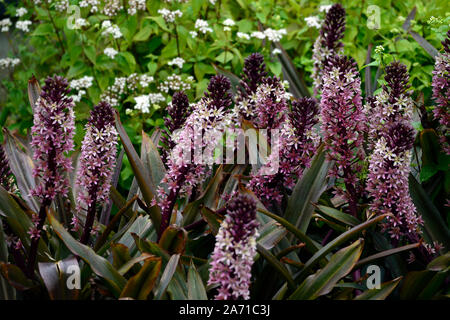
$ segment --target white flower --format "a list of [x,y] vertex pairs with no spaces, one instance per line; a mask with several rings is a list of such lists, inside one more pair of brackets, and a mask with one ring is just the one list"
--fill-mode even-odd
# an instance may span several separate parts
[[286,29],[275,30],[270,28],[269,28],[264,31],[265,36],[271,41],[276,42],[277,42],[281,40],[283,35],[286,35],[287,33]]
[[143,113],[149,113],[150,111],[150,100],[148,95],[142,95],[134,98],[136,102],[134,109],[141,111]]
[[231,27],[235,25],[235,22],[231,19],[227,18],[229,19],[226,19],[223,23],[224,27],[225,26]]
[[319,11],[322,12],[323,12],[327,13],[332,6],[333,5],[323,5],[319,7]]
[[32,23],[32,22],[28,20],[24,20],[22,21],[17,21],[16,24],[16,28],[23,31],[24,32],[30,32],[29,27]]
[[146,0],[129,0],[129,5],[128,12],[130,15],[134,15],[136,14],[138,10],[143,11],[147,10],[146,9]]
[[276,48],[274,49],[273,49],[272,53],[273,55],[277,55],[283,52],[279,49],[277,48]]
[[165,8],[157,10],[159,11],[157,12],[162,15],[165,21],[169,23],[173,23],[178,16],[179,19],[182,15],[182,12],[179,10],[171,11]]
[[12,26],[12,23],[10,19],[8,18],[4,18],[6,19],[0,20],[1,33],[2,32],[7,32],[9,31],[9,27]]
[[250,35],[246,33],[241,32],[237,32],[237,34],[236,34],[238,38],[248,40],[250,40]]
[[87,20],[82,18],[78,18],[77,20],[76,18],[74,25],[74,29],[80,29],[85,26],[88,26],[89,24]]
[[21,17],[23,16],[28,12],[26,8],[20,7],[22,8],[18,8],[16,11],[16,17]]
[[102,35],[106,36],[108,35],[112,35],[115,39],[123,37],[119,27],[116,25],[111,23],[109,20],[106,20],[102,22],[102,24],[101,28],[104,29],[102,33]]
[[4,59],[0,59],[0,69],[4,69],[13,67],[19,64],[20,63],[20,59],[16,58],[2,58]]
[[321,27],[320,20],[318,16],[308,16],[310,17],[306,17],[305,20],[308,26],[310,27],[314,27],[318,29]]
[[100,1],[98,0],[81,0],[79,4],[80,7],[88,7],[90,4],[91,8],[90,11],[91,13],[95,13],[98,12],[98,6],[100,5]]
[[115,57],[118,53],[118,51],[113,48],[109,47],[104,49],[104,54],[109,57],[109,58],[114,59]]
[[266,36],[265,33],[258,31],[253,32],[251,33],[251,37],[259,39],[265,39]]
[[375,52],[377,54],[379,54],[383,52],[384,51],[384,47],[382,45],[378,45],[377,47],[376,45]]
[[184,63],[185,63],[185,60],[182,58],[178,57],[176,58],[175,58],[168,62],[168,65],[171,66],[175,65],[179,67],[180,69],[182,68]]
[[197,29],[204,34],[208,33],[206,32],[211,32],[213,31],[211,27],[210,29],[208,22],[204,20],[200,19],[197,19],[195,23],[195,28]]
[[191,31],[189,32],[192,38],[196,38],[198,35],[199,34],[195,31]]

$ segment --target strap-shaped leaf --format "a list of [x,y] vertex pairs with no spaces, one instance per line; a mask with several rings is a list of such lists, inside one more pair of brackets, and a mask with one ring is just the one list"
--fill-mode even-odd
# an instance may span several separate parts
[[191,259],[190,269],[189,267],[188,276],[188,299],[191,300],[207,300],[207,296],[205,287],[203,281],[194,264]]
[[359,239],[349,246],[340,250],[331,257],[327,265],[322,269],[305,279],[304,281],[289,298],[291,300],[295,299],[300,300],[312,300],[322,295],[324,295],[330,292],[338,281],[349,273],[353,268],[361,255],[363,246],[363,240]]
[[138,273],[134,276],[129,279],[121,293],[120,298],[131,298],[141,300],[146,300],[148,296],[152,290],[155,284],[161,268],[161,257],[150,257],[145,260],[144,264]]
[[[72,275],[81,277],[77,259],[73,256],[60,261],[54,262],[39,263],[38,266],[40,274],[48,291],[49,295],[52,300],[75,300],[77,299],[81,288],[68,288],[68,282]],[[78,275],[75,273],[78,272]]]
[[354,300],[383,300],[387,298],[398,285],[402,279],[402,277],[398,277],[398,278],[392,280],[381,284],[379,289],[372,289],[368,290],[357,296]]

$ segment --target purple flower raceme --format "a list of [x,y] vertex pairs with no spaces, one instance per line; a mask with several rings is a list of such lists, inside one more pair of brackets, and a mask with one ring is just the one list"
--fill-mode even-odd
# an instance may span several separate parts
[[213,151],[227,129],[232,127],[236,122],[237,117],[235,111],[229,108],[232,102],[230,92],[231,84],[228,78],[218,74],[212,78],[204,97],[192,107],[192,112],[187,118],[183,127],[172,135],[175,145],[167,162],[168,171],[162,181],[162,185],[159,190],[160,201],[159,205],[162,211],[162,219],[159,237],[167,227],[176,201],[179,196],[189,199],[196,187],[201,184],[208,172],[208,166],[214,163]]
[[357,174],[361,169],[359,162],[363,159],[362,150],[363,134],[366,130],[365,123],[366,119],[363,111],[361,97],[360,80],[356,63],[355,61],[344,56],[337,55],[328,59],[327,64],[324,69],[323,78],[323,90],[320,104],[321,108],[321,115],[322,129],[324,137],[325,147],[328,152],[327,156],[329,160],[333,160],[336,163],[330,171],[330,176],[334,177],[342,181],[345,186],[345,191],[338,187],[337,192],[345,196],[349,203],[349,212],[355,216],[357,215],[357,203],[362,190]]
[[[101,101],[91,112],[90,117],[85,127],[86,133],[82,142],[79,168],[77,174],[77,179],[76,183],[78,187],[77,210],[79,212],[86,210],[87,213],[84,225],[84,230],[80,240],[83,244],[87,244],[92,230],[95,218],[97,206],[102,204],[108,199],[112,177],[116,161],[116,157],[118,140],[118,134],[114,125],[114,110],[108,103]],[[74,229],[77,229],[79,225],[79,219],[76,215],[73,220]]]
[[264,81],[267,77],[266,66],[264,62],[264,57],[259,53],[253,53],[245,59],[239,87],[238,88],[239,92],[236,100],[240,115],[247,120],[254,120],[256,115],[253,95],[255,94],[258,88]]
[[433,98],[436,102],[436,106],[433,110],[434,118],[442,125],[443,135],[441,140],[444,151],[449,155],[450,153],[450,147],[448,142],[450,119],[450,112],[449,108],[450,104],[450,37],[450,30],[447,33],[447,38],[442,42],[444,50],[444,52],[440,53],[436,58],[435,67],[433,73],[432,85],[433,89]]
[[343,38],[345,29],[345,17],[346,13],[344,8],[339,4],[334,4],[327,13],[318,37],[314,44],[313,51],[313,56],[314,66],[312,76],[314,80],[314,96],[320,93],[322,89],[322,76],[324,67],[327,65],[327,60],[337,54],[342,54],[343,43],[339,41]]
[[413,107],[413,103],[411,96],[410,85],[408,85],[409,77],[406,66],[398,62],[393,62],[385,68],[386,75],[385,77],[386,85],[382,85],[382,91],[377,95],[369,100],[366,106],[366,113],[369,120],[369,143],[372,147],[382,135],[384,136],[388,127],[386,125],[391,122],[405,122],[410,123],[412,119]]
[[415,135],[414,129],[406,122],[391,122],[387,124],[386,130],[378,140],[375,145],[373,153],[370,157],[369,162],[369,171],[367,185],[367,189],[372,200],[369,209],[378,214],[390,213],[392,216],[387,217],[387,222],[383,225],[383,229],[388,231],[391,237],[397,241],[404,237],[414,242],[419,241],[420,235],[420,227],[423,223],[422,218],[417,215],[415,206],[412,202],[409,192],[408,181],[408,176],[410,172],[411,149],[413,146]]
[[161,137],[161,139],[165,147],[166,148],[161,148],[163,162],[166,163],[167,162],[168,154],[173,148],[175,145],[175,143],[170,136],[173,133],[177,130],[181,129],[190,113],[190,108],[189,101],[187,95],[183,92],[177,92],[173,95],[171,103],[167,107],[168,116],[165,119],[165,125],[168,130],[168,134],[164,133]]
[[28,263],[29,269],[29,275],[32,275],[36,257],[38,241],[39,241],[46,216],[46,211],[54,198],[58,195],[66,196],[68,191],[69,185],[67,175],[68,171],[72,170],[71,160],[67,154],[74,149],[73,138],[75,132],[73,102],[68,95],[70,91],[67,80],[59,76],[55,76],[47,78],[43,87],[39,98],[34,107],[34,115],[33,126],[31,130],[32,139],[31,144],[34,152],[32,157],[35,161],[35,167],[32,174],[40,181],[31,193],[41,199],[41,206],[39,214],[34,214],[32,219],[34,224],[29,232],[32,239]]
[[[293,188],[298,178],[300,178],[304,169],[308,167],[320,140],[318,133],[313,127],[318,121],[318,105],[314,98],[301,98],[292,102],[292,110],[290,111],[281,129],[279,142],[280,144],[279,153],[273,152],[270,156],[267,163],[254,175],[250,181],[250,187],[264,204],[266,206],[271,207],[274,203],[281,204],[285,189],[289,190]],[[267,169],[273,167],[274,161],[278,161],[278,170],[273,174],[267,174]]]
[[251,270],[253,263],[253,259],[256,253],[256,240],[258,236],[256,216],[256,204],[254,200],[244,195],[236,195],[228,204],[225,211],[226,215],[217,235],[215,247],[211,257],[210,277],[208,281],[208,285],[219,285],[218,289],[218,293],[215,297],[216,300],[226,300],[249,299],[250,294],[249,289],[251,281]]

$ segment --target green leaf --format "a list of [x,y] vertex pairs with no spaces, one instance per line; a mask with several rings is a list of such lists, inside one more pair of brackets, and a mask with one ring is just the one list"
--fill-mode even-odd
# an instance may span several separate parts
[[287,268],[274,256],[272,254],[270,251],[265,249],[264,247],[259,244],[257,244],[257,250],[260,255],[276,270],[278,271],[280,275],[284,277],[287,281],[290,288],[293,289],[295,286],[294,280],[293,280],[292,276]]
[[139,42],[140,41],[147,41],[150,36],[152,32],[152,27],[149,25],[147,25],[141,29],[133,38],[133,41]]
[[119,65],[123,70],[126,74],[130,74],[134,72],[136,67],[136,62],[134,56],[129,52],[119,52],[115,58]]
[[30,103],[31,109],[34,110],[34,107],[40,95],[41,91],[38,80],[34,77],[34,74],[28,82],[28,95]]
[[191,300],[208,300],[204,284],[200,275],[197,271],[195,266],[191,259],[191,264],[188,273],[188,281],[187,285],[188,289],[188,299]]
[[330,292],[338,281],[345,276],[351,271],[361,255],[363,246],[363,240],[359,239],[349,246],[340,250],[331,257],[327,265],[316,273],[307,277],[304,281],[289,298],[289,300],[297,299],[298,300],[313,300],[322,295],[324,295]]
[[84,47],[84,52],[88,59],[95,65],[96,61],[96,57],[97,55],[96,51],[95,46],[91,45]]
[[293,190],[292,194],[289,199],[285,215],[286,220],[298,227],[301,232],[306,232],[314,210],[313,203],[317,202],[325,188],[326,184],[326,178],[331,164],[326,159],[323,144],[317,151],[315,156],[311,163],[311,166],[303,174],[302,178],[297,183]]
[[52,214],[48,213],[47,216],[54,230],[67,247],[73,254],[82,258],[85,262],[89,264],[94,273],[103,278],[109,283],[117,296],[123,289],[126,283],[125,278],[104,258],[96,254],[91,248],[76,241],[58,221],[54,218]]
[[147,167],[151,177],[152,182],[157,186],[161,183],[160,182],[166,173],[166,169],[162,160],[159,152],[157,148],[148,135],[144,132],[142,132],[142,153],[141,157],[143,158],[143,164]]
[[131,298],[141,300],[147,300],[148,296],[152,290],[155,284],[161,268],[161,258],[157,257],[150,257],[145,260],[144,264],[136,275],[129,279],[120,295],[120,298]]
[[386,257],[402,252],[414,249],[420,246],[422,244],[418,243],[414,243],[416,244],[412,244],[399,247],[383,251],[365,258],[360,260],[357,264],[356,267],[357,268],[382,258]]
[[40,23],[37,28],[33,31],[31,35],[34,36],[38,36],[53,35],[54,33],[53,25],[50,23]]
[[387,298],[398,285],[402,279],[402,277],[398,277],[398,278],[392,280],[381,284],[379,289],[372,289],[368,290],[357,296],[354,300],[383,300]]
[[218,232],[220,228],[220,226],[224,218],[225,217],[221,215],[204,206],[203,205],[200,212],[203,218],[208,224],[213,235],[217,235]]
[[448,270],[448,269],[450,266],[450,252],[447,252],[447,253],[443,255],[436,258],[427,265],[427,269],[431,271],[443,271]]
[[15,265],[7,263],[0,262],[0,270],[1,274],[4,278],[8,280],[9,284],[13,286],[17,290],[21,291],[29,289],[35,286],[31,280],[26,277],[22,270]]

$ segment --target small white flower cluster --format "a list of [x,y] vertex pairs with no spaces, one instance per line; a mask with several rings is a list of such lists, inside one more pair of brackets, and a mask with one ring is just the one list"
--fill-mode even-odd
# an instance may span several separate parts
[[328,13],[328,12],[333,5],[322,5],[319,7],[319,11],[322,12]]
[[69,86],[73,89],[77,90],[78,91],[77,95],[71,97],[75,103],[80,102],[82,97],[86,94],[86,90],[84,89],[87,89],[92,86],[92,85],[94,78],[90,76],[84,76],[84,77],[70,81],[70,82]]
[[117,25],[111,23],[111,21],[107,20],[106,20],[102,22],[102,26],[101,26],[104,30],[102,33],[103,36],[111,35],[116,39],[120,38],[122,37],[122,33]]
[[142,88],[144,88],[148,87],[150,83],[154,81],[154,78],[151,76],[145,75],[147,74],[141,74],[140,77],[139,82]]
[[163,19],[168,23],[174,23],[176,18],[180,18],[182,16],[182,12],[179,10],[171,11],[165,8],[157,10],[159,11],[157,12],[162,15]]
[[5,18],[5,19],[0,20],[0,24],[1,32],[8,32],[10,27],[12,26],[12,23],[10,19],[9,18]]
[[250,40],[250,35],[246,33],[241,32],[237,32],[237,34],[236,34],[238,38],[248,40]]
[[16,11],[16,17],[21,17],[23,16],[28,12],[26,8],[20,7],[22,8],[18,8]]
[[183,66],[185,62],[186,61],[182,58],[180,57],[176,57],[178,58],[175,58],[168,62],[168,65],[171,66],[175,65],[179,67],[181,69]]
[[224,27],[224,31],[231,31],[231,27],[235,25],[235,22],[231,19],[230,18],[226,19],[223,23]]
[[282,52],[280,49],[276,48],[274,50],[273,48],[272,54],[275,55],[281,54]]
[[377,45],[379,46],[376,46],[375,50],[374,50],[376,54],[380,54],[384,52],[384,47],[381,45]]
[[199,34],[195,31],[191,31],[189,32],[192,38],[196,38],[198,35]]
[[305,23],[306,21],[307,26],[312,27],[319,29],[321,28],[321,22],[319,17],[317,16],[310,16],[305,18]]
[[69,1],[67,0],[60,0],[62,1],[57,1],[55,4],[55,9],[59,12],[66,12],[68,8],[69,4]]
[[113,48],[109,47],[104,49],[104,54],[109,57],[109,58],[114,59],[115,57],[118,53],[118,51]]
[[172,75],[167,77],[168,78],[159,85],[159,90],[168,94],[169,90],[177,91],[183,91],[190,90],[191,88],[191,83],[193,83],[194,79],[192,76],[188,76],[184,82],[180,76],[176,74]]
[[29,20],[24,20],[22,21],[17,21],[16,24],[16,28],[23,31],[24,32],[28,32],[30,31],[29,26],[33,23]]
[[286,29],[282,29],[276,30],[269,28],[265,30],[264,33],[268,40],[272,41],[273,42],[277,42],[281,40],[284,34],[285,36],[287,33]]
[[76,19],[73,27],[75,29],[81,29],[81,28],[89,25],[89,22],[85,19],[81,18],[77,18],[79,19]]
[[146,9],[146,0],[129,0],[128,4],[129,2],[128,14],[133,15],[134,15],[138,12],[136,11],[145,11]]
[[116,16],[119,11],[123,9],[123,7],[121,3],[121,0],[107,0],[109,1],[105,1],[105,5],[103,9],[103,13],[108,16],[111,17]]
[[141,111],[143,113],[149,113],[151,105],[152,105],[156,104],[160,102],[164,102],[165,100],[164,96],[160,93],[150,93],[150,94],[138,96],[134,98],[136,102],[134,109],[137,110]]
[[0,59],[0,69],[5,69],[13,67],[19,64],[20,63],[20,59],[16,58],[2,58],[4,59]]
[[98,6],[100,5],[100,1],[98,0],[82,0],[81,2],[80,0],[79,6],[83,8],[86,7],[91,6],[90,12],[93,13],[99,12],[98,11]]
[[210,29],[208,22],[204,20],[200,19],[197,19],[195,23],[195,29],[197,29],[204,34],[208,33],[213,31],[211,27]]

